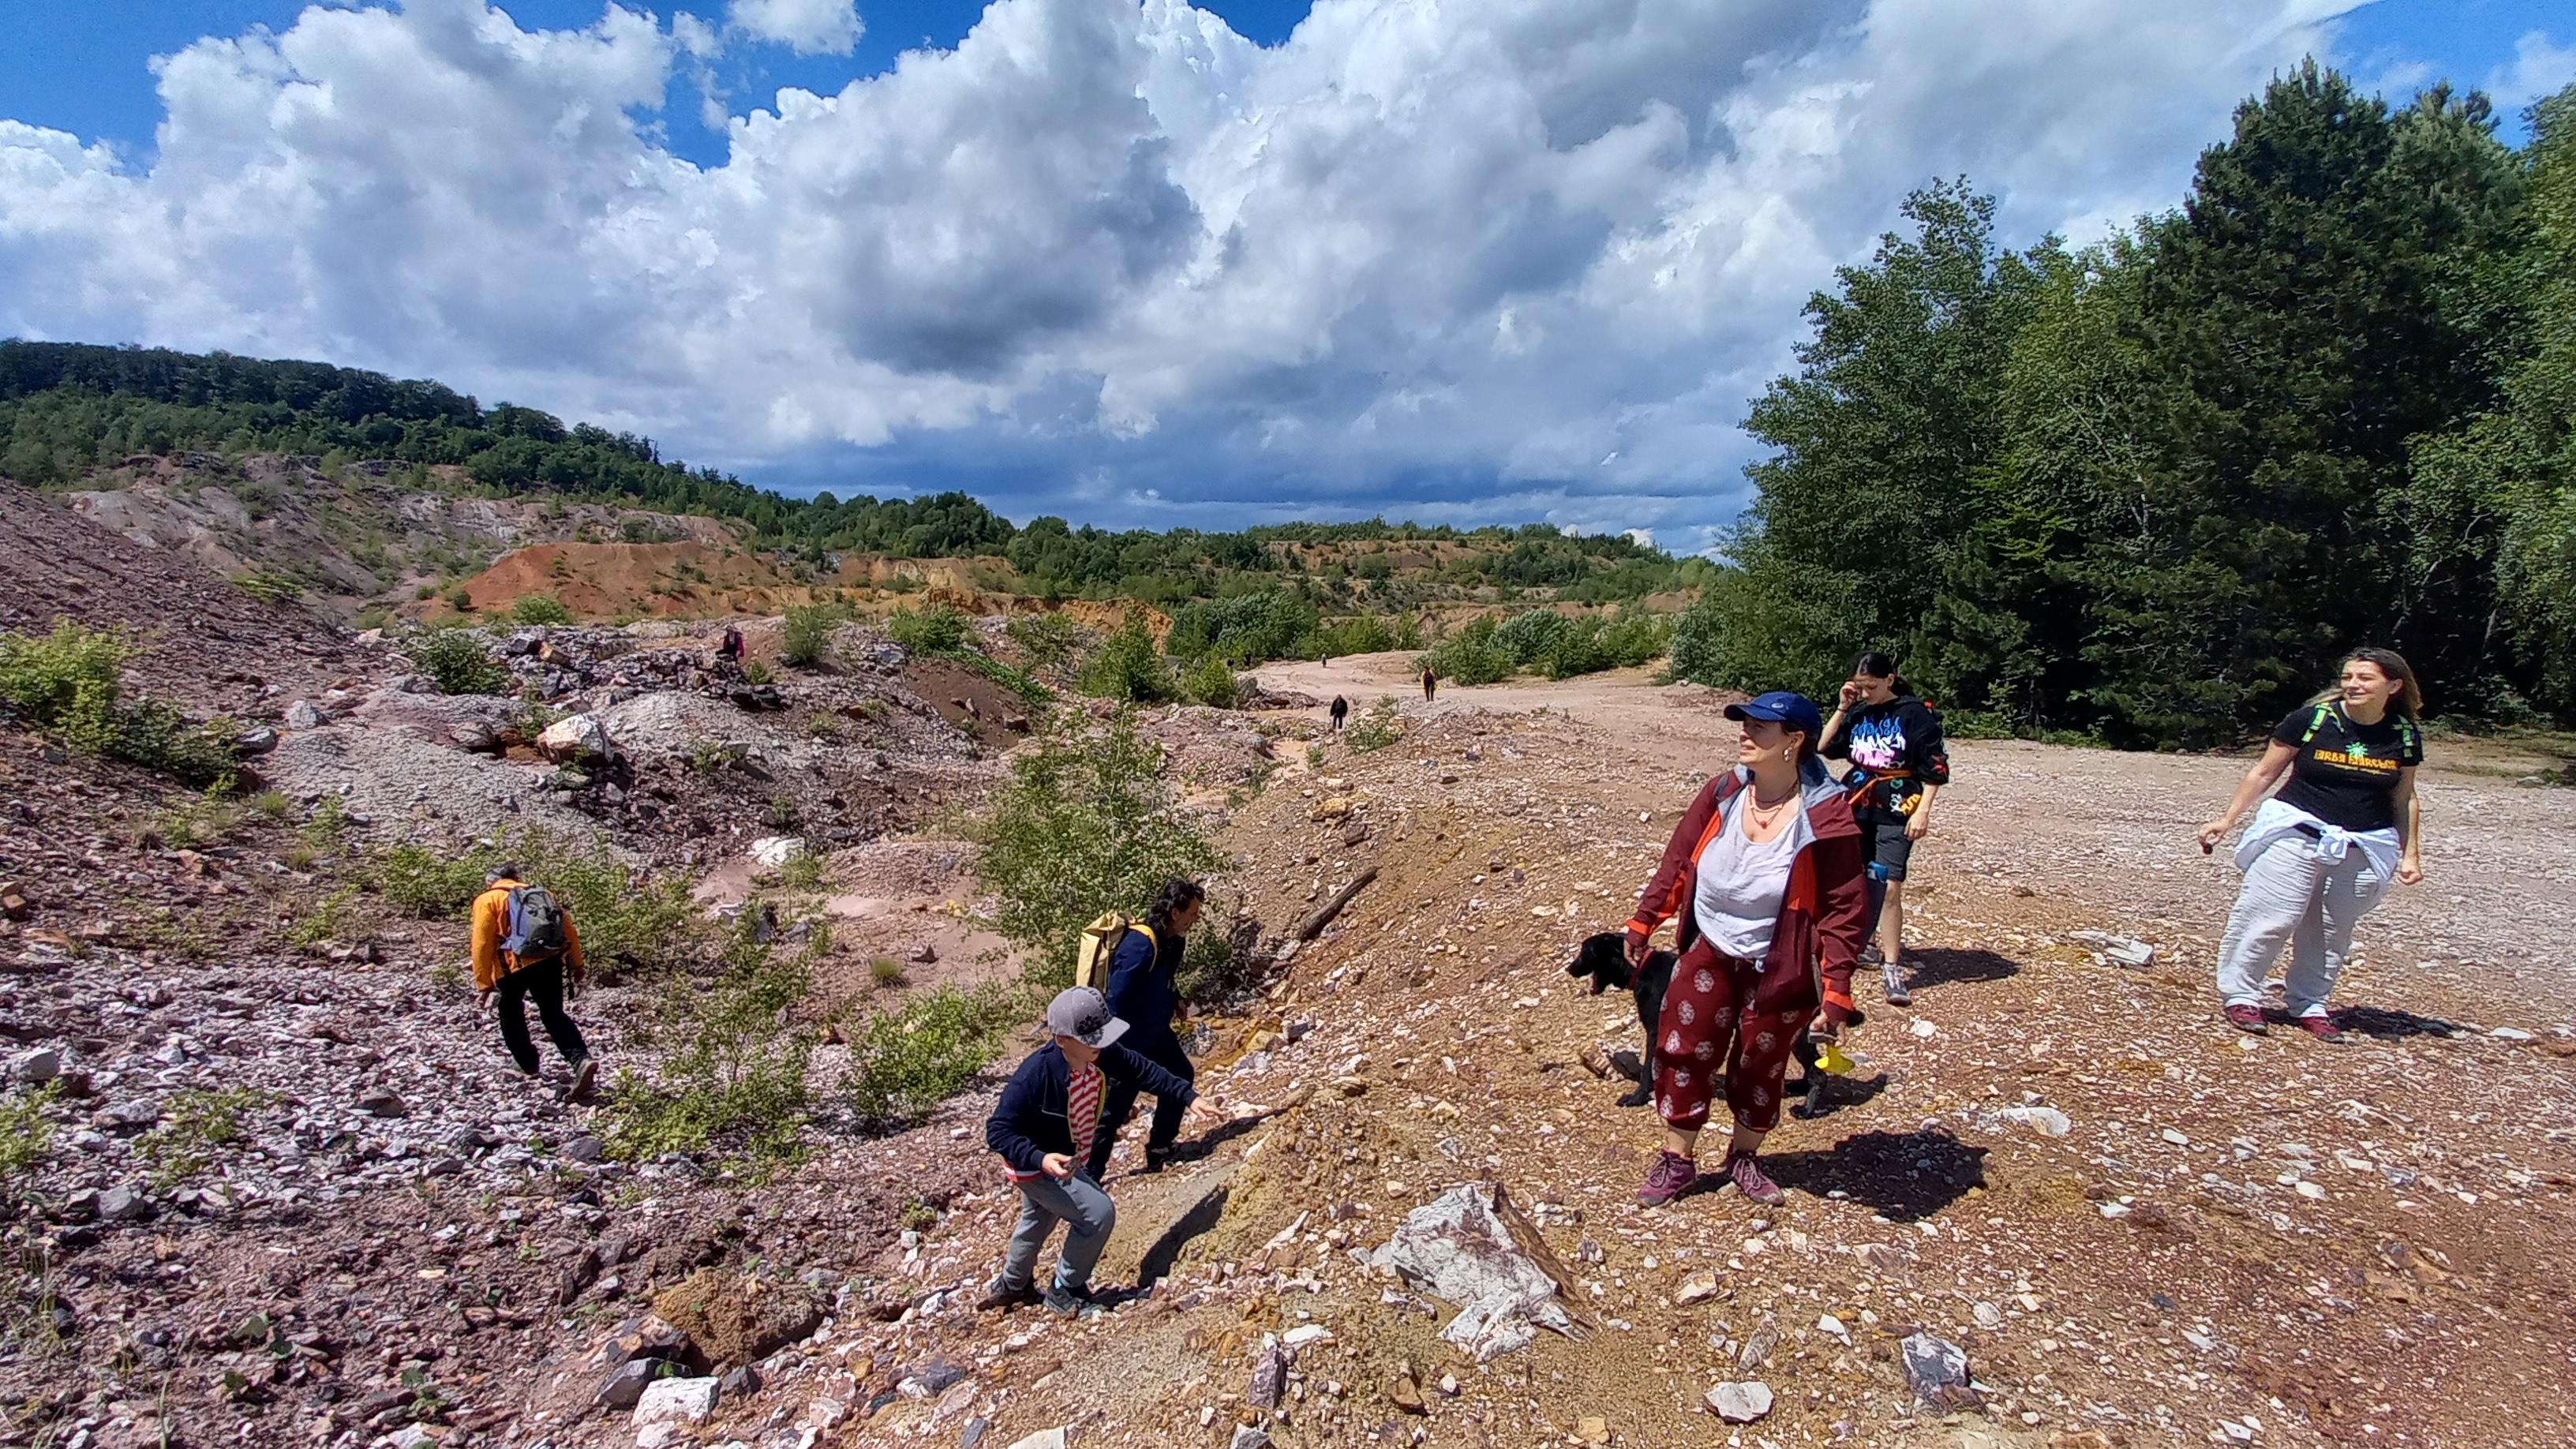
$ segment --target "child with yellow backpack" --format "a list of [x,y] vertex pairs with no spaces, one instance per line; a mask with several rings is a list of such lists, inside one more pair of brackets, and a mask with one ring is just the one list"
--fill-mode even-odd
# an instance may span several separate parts
[[[1188,934],[1202,915],[1205,891],[1197,882],[1176,878],[1160,888],[1141,922],[1112,912],[1086,927],[1078,952],[1075,985],[1101,989],[1112,1011],[1131,1026],[1123,1045],[1188,1084],[1194,1084],[1195,1072],[1172,1027],[1178,1006],[1177,978]],[[1088,1170],[1095,1181],[1104,1177],[1115,1139],[1135,1107],[1141,1089],[1133,1083],[1113,1080],[1108,1084],[1099,1130],[1090,1143]],[[1141,1170],[1152,1173],[1183,1153],[1176,1141],[1190,1098],[1158,1094]]]

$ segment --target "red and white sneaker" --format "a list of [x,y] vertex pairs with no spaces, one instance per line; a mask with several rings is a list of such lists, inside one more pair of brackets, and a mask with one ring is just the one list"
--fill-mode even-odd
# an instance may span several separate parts
[[2241,1031],[2251,1034],[2262,1035],[2268,1034],[2268,1026],[2260,1008],[2250,1004],[2237,1003],[2224,1006],[2223,1015],[2227,1022]]
[[2297,1024],[2319,1040],[2328,1043],[2340,1043],[2346,1040],[2346,1035],[2335,1023],[2330,1013],[2322,1008],[2297,1017]]
[[1786,1193],[1761,1168],[1754,1153],[1746,1150],[1729,1153],[1725,1169],[1740,1192],[1750,1201],[1763,1206],[1776,1206],[1786,1201]]

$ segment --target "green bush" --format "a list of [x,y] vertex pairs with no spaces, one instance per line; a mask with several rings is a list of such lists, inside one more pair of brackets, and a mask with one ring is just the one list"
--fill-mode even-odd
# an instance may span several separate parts
[[1301,652],[1301,643],[1316,634],[1319,614],[1314,603],[1295,594],[1269,589],[1260,593],[1189,602],[1176,610],[1164,644],[1168,653],[1192,661],[1210,653],[1240,665],[1255,664]]
[[448,602],[457,613],[471,613],[474,609],[470,589],[460,584],[448,593]]
[[1572,623],[1566,616],[1549,609],[1532,609],[1514,616],[1494,629],[1489,639],[1490,646],[1519,669],[1534,669],[1564,644],[1573,631]]
[[1181,683],[1189,699],[1203,705],[1220,709],[1234,709],[1241,692],[1235,676],[1223,655],[1212,652],[1202,657],[1200,663],[1191,669]]
[[1459,685],[1478,685],[1495,683],[1510,678],[1517,668],[1512,658],[1491,644],[1497,627],[1491,616],[1479,616],[1417,658],[1415,668],[1430,668],[1444,681]]
[[783,1025],[786,1013],[809,994],[812,964],[826,945],[828,933],[818,928],[800,954],[784,956],[739,930],[730,945],[725,969],[711,981],[675,974],[638,1035],[645,1046],[665,1047],[651,1074],[623,1068],[611,1092],[605,1141],[612,1154],[626,1161],[646,1161],[667,1153],[721,1150],[757,1165],[794,1158],[811,1105],[806,1076],[817,1034],[811,1027]]
[[1418,638],[1408,645],[1397,628],[1392,628],[1383,616],[1361,615],[1331,622],[1300,642],[1298,655],[1305,658],[1373,653],[1406,647],[1418,647]]
[[1106,910],[1140,911],[1163,882],[1212,870],[1220,857],[1194,820],[1180,811],[1160,773],[1160,747],[1138,734],[1132,716],[1123,711],[1104,725],[1088,728],[1078,717],[1058,725],[1012,759],[1010,771],[974,828],[981,847],[973,867],[983,888],[1000,900],[993,929],[1024,952],[1024,973],[1039,986],[1069,984],[1079,930]]
[[1210,909],[1189,936],[1175,986],[1182,999],[1197,1004],[1225,1004],[1243,999],[1261,984],[1250,969],[1255,963],[1253,956],[1237,957],[1227,936],[1217,928],[1215,911]]
[[405,844],[375,854],[369,881],[389,905],[414,915],[435,918],[459,914],[483,888],[486,873],[501,861],[519,865],[527,882],[545,886],[569,912],[589,964],[656,971],[680,968],[709,955],[707,932],[691,898],[693,878],[684,872],[652,874],[630,866],[597,837],[585,840],[531,826],[518,835],[458,852]]
[[53,1082],[0,1103],[0,1202],[14,1196],[29,1179],[33,1169],[45,1160],[51,1147],[53,1124],[44,1112],[60,1095],[61,1083]]
[[846,616],[845,611],[833,604],[813,604],[791,607],[785,611],[781,657],[786,664],[801,667],[812,666],[823,659],[829,647],[834,631]]
[[268,1094],[255,1088],[208,1089],[188,1088],[171,1093],[161,1121],[135,1141],[136,1152],[149,1166],[152,1183],[166,1188],[209,1166],[217,1149],[240,1139],[240,1117],[267,1104]]
[[1025,992],[989,985],[972,993],[945,986],[916,996],[896,1009],[877,1013],[851,1038],[851,1063],[840,1087],[844,1106],[855,1121],[872,1130],[893,1130],[917,1121],[972,1080],[1003,1046],[1010,1026],[1034,1014],[1034,1005]]
[[1060,667],[1072,657],[1080,635],[1079,627],[1067,616],[1055,611],[1013,618],[1005,626],[1005,633],[1034,667]]
[[1012,691],[1033,714],[1042,711],[1054,701],[1053,692],[1028,673],[969,649],[952,657],[953,662]]
[[508,671],[487,653],[480,635],[472,631],[455,628],[433,633],[414,653],[422,672],[428,675],[445,695],[496,694],[505,693],[511,680]]
[[1153,639],[1143,615],[1130,612],[1119,630],[1109,635],[1081,672],[1077,683],[1084,692],[1094,696],[1137,703],[1164,703],[1180,696],[1179,680]]
[[916,654],[947,655],[958,653],[965,648],[969,627],[967,618],[954,608],[938,603],[928,603],[919,611],[898,607],[885,625],[888,636]]
[[227,721],[194,722],[166,702],[147,697],[127,701],[121,694],[120,670],[136,651],[130,635],[118,630],[92,631],[69,619],[57,619],[52,634],[42,638],[0,632],[0,695],[40,731],[81,752],[118,758],[175,775],[194,786],[228,781],[235,762],[233,729]]
[[1347,747],[1354,752],[1367,753],[1388,747],[1398,742],[1402,735],[1396,703],[1392,696],[1381,695],[1343,734]]
[[535,626],[572,624],[576,615],[552,592],[539,592],[524,595],[514,601],[510,613],[516,623]]

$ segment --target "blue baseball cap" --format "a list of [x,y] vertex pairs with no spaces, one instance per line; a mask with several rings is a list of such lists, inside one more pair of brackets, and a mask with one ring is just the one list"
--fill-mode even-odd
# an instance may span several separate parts
[[1770,691],[1746,702],[1726,705],[1723,712],[1726,718],[1739,721],[1753,719],[1775,722],[1803,732],[1811,745],[1822,745],[1822,717],[1818,706],[1802,694],[1792,691]]

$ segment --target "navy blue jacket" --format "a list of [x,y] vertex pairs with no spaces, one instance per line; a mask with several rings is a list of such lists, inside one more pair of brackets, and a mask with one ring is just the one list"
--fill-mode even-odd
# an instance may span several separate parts
[[1133,1031],[1155,1037],[1170,1036],[1178,1001],[1176,978],[1187,942],[1175,932],[1169,938],[1132,928],[1113,950],[1104,996],[1114,1014],[1128,1021]]
[[[1006,1085],[986,1127],[986,1143],[1014,1169],[1024,1173],[1040,1173],[1047,1153],[1072,1155],[1075,1143],[1067,1112],[1071,1067],[1053,1040],[1023,1060]],[[1113,1044],[1101,1053],[1098,1066],[1109,1081],[1124,1081],[1164,1101],[1179,1101],[1185,1108],[1197,1098],[1191,1084],[1122,1045]]]

